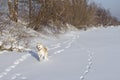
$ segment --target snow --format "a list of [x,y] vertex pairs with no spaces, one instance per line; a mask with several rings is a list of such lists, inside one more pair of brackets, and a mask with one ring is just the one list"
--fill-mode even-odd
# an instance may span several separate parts
[[[32,37],[31,45],[30,49],[26,49],[26,51],[22,52],[10,52],[6,51],[0,52],[0,80],[119,80],[120,78],[119,73],[120,75],[120,62],[119,64],[120,58],[120,31],[120,27],[109,27],[107,28],[93,28],[86,31],[70,31],[65,34],[60,35],[57,38],[50,36],[47,39],[47,36],[44,40],[43,37]],[[35,47],[37,42],[39,42],[39,41],[48,47],[49,56],[49,60],[47,61],[39,62],[36,48]]]

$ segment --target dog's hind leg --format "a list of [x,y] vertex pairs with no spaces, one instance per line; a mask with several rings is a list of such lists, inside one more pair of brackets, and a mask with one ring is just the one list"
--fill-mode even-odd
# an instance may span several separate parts
[[48,60],[48,56],[47,53],[44,57],[45,60]]
[[48,59],[45,55],[44,60],[47,60],[48,62]]

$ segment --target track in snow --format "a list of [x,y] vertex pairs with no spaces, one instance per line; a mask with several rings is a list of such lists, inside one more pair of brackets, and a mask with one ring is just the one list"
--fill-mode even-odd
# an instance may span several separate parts
[[[73,35],[72,38],[65,41],[61,43],[58,43],[54,45],[51,45],[51,48],[47,49],[50,50],[55,50],[59,48],[61,48],[53,53],[55,55],[60,54],[67,49],[71,47],[74,41],[79,38],[79,35]],[[7,75],[20,64],[26,60],[27,58],[31,56],[30,54],[26,54],[22,56],[18,59],[14,61],[12,65],[8,66],[8,68],[7,68],[2,72],[0,74],[0,79],[1,79]],[[88,63],[85,67],[85,71],[83,73],[80,77],[80,80],[84,80],[86,76],[89,72],[93,63],[92,60],[92,59],[94,55],[92,54],[95,52],[90,51],[92,50],[87,49],[82,46],[81,45],[80,49],[83,50],[83,51],[88,53],[88,61],[87,59]],[[19,79],[23,80],[27,80],[27,77],[26,77],[19,73],[15,73],[11,76],[10,80],[15,80]],[[64,48],[63,46],[64,44]],[[1,54],[3,54],[2,52]]]

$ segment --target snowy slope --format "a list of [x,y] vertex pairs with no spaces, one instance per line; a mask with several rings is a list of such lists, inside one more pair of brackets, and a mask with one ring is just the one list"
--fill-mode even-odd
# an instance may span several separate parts
[[[40,63],[38,60],[37,51],[35,48],[35,43],[31,42],[33,44],[31,48],[31,50],[21,53],[13,52],[0,52],[0,80],[119,80],[120,78],[119,73],[120,75],[120,71],[119,69],[120,65],[119,60],[120,62],[120,48],[119,50],[120,44],[120,27],[108,27],[110,28],[105,28],[91,29],[87,31],[72,31],[53,39],[54,38],[49,37],[48,39],[39,39],[42,43],[48,47],[49,51],[49,61],[45,61]],[[34,38],[33,42],[34,41],[37,42],[38,38]]]

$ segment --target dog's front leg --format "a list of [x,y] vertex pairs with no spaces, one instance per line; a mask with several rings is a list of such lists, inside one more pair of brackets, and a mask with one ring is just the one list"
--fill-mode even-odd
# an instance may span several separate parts
[[40,57],[40,62],[44,59],[44,55],[42,53]]
[[42,55],[40,53],[39,58],[40,63],[42,60]]

